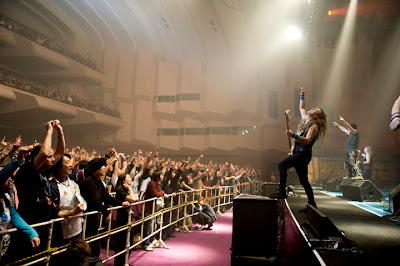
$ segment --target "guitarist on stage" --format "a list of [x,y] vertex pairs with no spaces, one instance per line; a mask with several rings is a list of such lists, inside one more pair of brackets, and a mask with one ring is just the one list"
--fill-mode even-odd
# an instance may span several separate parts
[[[296,169],[300,182],[304,188],[308,199],[308,203],[316,208],[316,205],[312,188],[308,180],[308,165],[311,160],[312,154],[312,147],[316,140],[325,135],[327,129],[326,116],[325,112],[320,108],[313,108],[307,112],[305,108],[305,89],[301,86],[300,99],[300,103],[299,107],[302,118],[298,126],[298,132],[294,133],[289,129],[286,130],[286,135],[294,139],[295,143],[292,155],[282,161],[278,164],[280,175],[280,184],[277,190],[278,191],[269,197],[274,198],[287,198],[286,190],[287,170],[293,167]],[[306,208],[300,210],[303,214],[307,209]]]

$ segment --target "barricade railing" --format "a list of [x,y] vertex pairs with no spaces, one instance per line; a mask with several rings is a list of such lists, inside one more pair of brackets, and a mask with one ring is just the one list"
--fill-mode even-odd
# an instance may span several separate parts
[[[197,190],[193,190],[177,193],[175,197],[169,195],[169,199],[166,203],[164,198],[154,198],[131,203],[130,211],[126,224],[118,227],[112,228],[112,218],[109,222],[105,231],[93,236],[86,237],[86,231],[87,217],[90,215],[96,215],[100,214],[100,221],[103,221],[103,215],[99,212],[95,211],[84,213],[69,217],[72,218],[83,217],[82,234],[82,239],[89,243],[106,239],[105,256],[103,263],[125,253],[125,263],[128,264],[129,254],[130,250],[139,246],[146,240],[155,237],[155,243],[157,247],[168,248],[162,238],[163,234],[163,230],[170,226],[174,226],[178,224],[179,230],[185,232],[191,232],[188,223],[188,218],[197,214],[190,204],[198,201],[198,196],[204,195],[211,207],[213,207],[217,215],[222,215],[222,208],[226,208],[233,202],[233,198],[239,193],[256,195],[260,194],[262,187],[262,181],[255,181],[251,183],[244,183],[232,186],[222,186]],[[48,233],[48,237],[46,245],[47,249],[31,256],[13,262],[8,265],[31,265],[43,261],[48,265],[51,257],[67,250],[69,244],[62,246],[52,247],[54,224],[63,222],[66,218],[59,218],[31,225],[34,229],[43,226],[49,226]],[[111,236],[126,230],[126,245],[125,249],[109,256],[111,240]],[[136,226],[140,226],[140,240],[136,242],[131,241],[131,232]],[[157,223],[151,222],[151,227],[150,234],[144,238],[144,227],[146,221],[154,221]],[[5,234],[11,234],[19,230],[11,229],[0,231],[0,239],[3,239]],[[152,211],[150,215],[145,216],[145,204],[152,204]],[[107,209],[112,212],[125,207],[118,206]],[[4,241],[0,241],[0,253],[2,250]],[[164,221],[164,216],[168,217],[168,221]],[[101,223],[98,229],[104,229]]]

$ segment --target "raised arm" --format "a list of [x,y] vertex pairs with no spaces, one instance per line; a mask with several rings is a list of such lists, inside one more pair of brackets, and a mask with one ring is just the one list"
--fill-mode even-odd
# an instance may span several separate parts
[[120,153],[121,160],[122,164],[121,173],[126,173],[127,168],[128,164],[127,159],[124,154],[122,154]]
[[59,120],[54,120],[54,128],[58,133],[58,140],[56,149],[54,153],[55,162],[56,162],[62,158],[64,153],[65,153],[65,139],[63,129],[61,125]]
[[341,126],[335,122],[333,122],[333,125],[337,128],[341,130],[343,132],[348,135],[350,135],[350,131],[346,128],[342,126]]
[[342,121],[347,129],[348,129],[349,132],[355,134],[357,133],[357,130],[352,127],[343,117],[339,116],[340,121]]
[[113,188],[115,188],[118,180],[119,168],[119,160],[117,160],[119,159],[115,160],[113,167],[113,172],[111,178],[111,183]]
[[200,160],[204,155],[200,155],[192,165],[192,168],[195,169],[195,168],[198,164]]
[[127,201],[131,203],[135,202],[135,197],[134,195],[133,188],[126,183],[123,184],[123,185],[125,189],[127,189],[129,193],[125,198],[125,201]]
[[48,156],[51,156],[51,149],[52,141],[53,127],[54,121],[51,120],[45,124],[46,130],[47,130],[45,138],[37,155],[34,160],[34,166],[37,171],[43,164],[46,160]]
[[307,118],[307,112],[305,108],[305,98],[304,100],[305,94],[305,89],[304,87],[300,87],[300,99],[299,108],[302,119]]

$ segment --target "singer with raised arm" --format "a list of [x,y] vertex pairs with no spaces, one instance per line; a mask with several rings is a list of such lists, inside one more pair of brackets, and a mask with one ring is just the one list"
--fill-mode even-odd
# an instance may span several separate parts
[[358,155],[359,138],[359,133],[357,130],[357,125],[354,123],[348,123],[343,117],[339,116],[339,120],[343,122],[344,126],[340,126],[338,123],[334,122],[333,123],[334,126],[349,136],[347,147],[346,152],[347,150],[345,165],[346,163],[347,173],[347,177],[346,182],[351,181],[351,178],[356,176],[360,176],[361,174],[360,170],[359,169],[356,164],[356,162]]
[[[274,198],[286,198],[287,196],[286,190],[287,172],[288,169],[294,167],[296,170],[300,182],[304,188],[308,199],[308,204],[317,207],[312,188],[308,180],[308,165],[312,157],[312,145],[322,136],[323,138],[327,130],[326,115],[322,108],[317,107],[306,111],[305,106],[305,88],[301,87],[300,90],[300,104],[299,106],[301,115],[301,119],[298,126],[297,133],[292,132],[289,128],[286,131],[286,135],[294,139],[295,143],[292,155],[282,161],[278,164],[280,176],[280,184],[276,192],[269,197]],[[306,208],[298,210],[302,213],[306,212]]]

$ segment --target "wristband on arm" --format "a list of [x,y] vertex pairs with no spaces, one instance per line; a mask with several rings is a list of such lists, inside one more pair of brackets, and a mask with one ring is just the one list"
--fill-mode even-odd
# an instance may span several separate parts
[[400,117],[400,113],[397,112],[397,113],[392,114],[391,119],[392,122],[393,120],[394,119],[397,117]]

